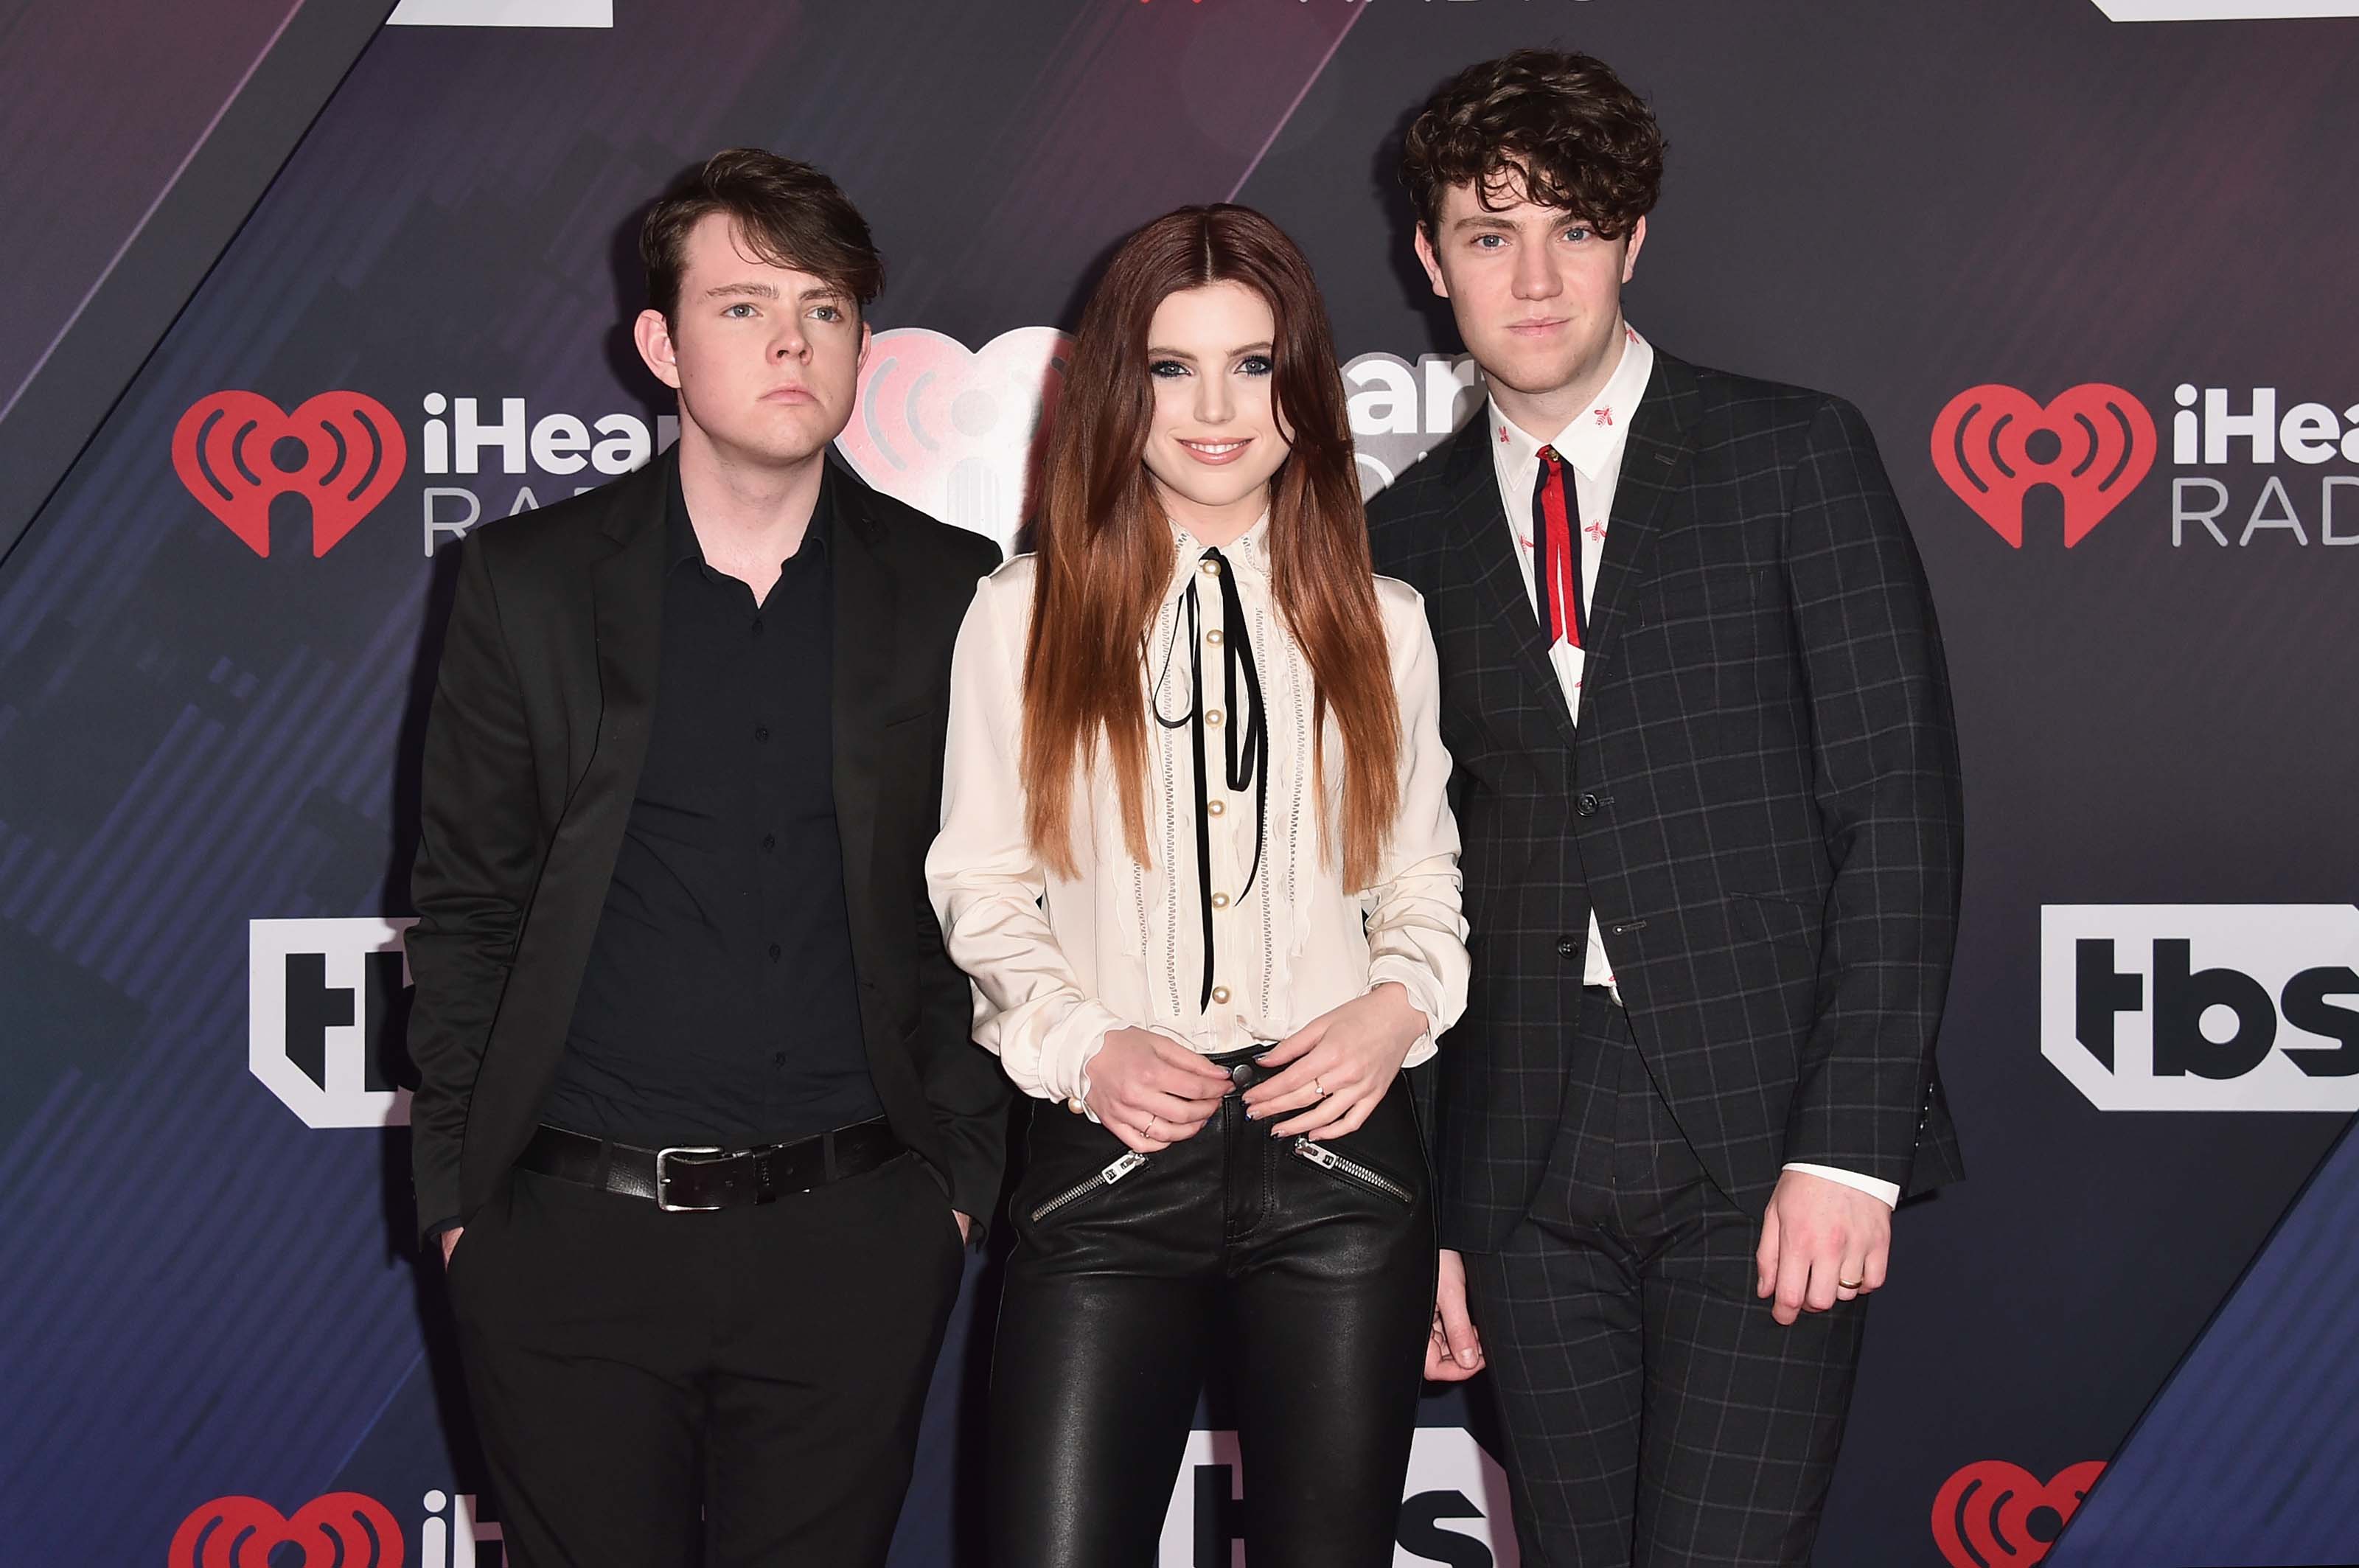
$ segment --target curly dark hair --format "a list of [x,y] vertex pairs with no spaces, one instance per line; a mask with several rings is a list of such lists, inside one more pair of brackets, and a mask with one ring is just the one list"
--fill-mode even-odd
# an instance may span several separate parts
[[677,310],[688,235],[701,219],[716,212],[729,214],[740,240],[761,260],[811,274],[852,297],[864,310],[883,289],[885,267],[863,216],[833,181],[813,166],[756,148],[734,147],[718,152],[674,183],[645,217],[639,243],[651,306],[670,320]]
[[1429,240],[1436,237],[1445,194],[1451,187],[1474,182],[1483,205],[1493,210],[1519,194],[1537,204],[1570,210],[1608,239],[1626,235],[1658,200],[1666,144],[1650,108],[1600,60],[1580,53],[1529,48],[1465,68],[1430,97],[1407,133],[1398,170]]

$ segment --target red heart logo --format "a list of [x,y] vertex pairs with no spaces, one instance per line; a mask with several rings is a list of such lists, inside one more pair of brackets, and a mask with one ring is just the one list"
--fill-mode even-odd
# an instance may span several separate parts
[[1010,330],[975,352],[945,334],[918,327],[875,333],[860,383],[857,410],[837,444],[866,482],[926,513],[1011,546],[1027,514],[1071,344],[1066,335],[1049,327]]
[[260,1499],[244,1496],[223,1497],[202,1505],[181,1523],[170,1545],[167,1568],[266,1568],[273,1549],[290,1542],[302,1546],[302,1568],[402,1568],[406,1548],[397,1523],[380,1502],[361,1493],[339,1492],[320,1497],[299,1509],[291,1520]]
[[[1931,1523],[1934,1540],[1951,1568],[1988,1568],[2040,1563],[2105,1465],[2101,1460],[2070,1465],[2044,1485],[2029,1473],[2005,1461],[1986,1460],[1962,1466],[1942,1486],[1932,1506]],[[2053,1514],[2053,1522],[2037,1516]]]
[[[1950,488],[2015,548],[2023,546],[2023,497],[2037,485],[2053,485],[2063,499],[2065,547],[2074,546],[2119,505],[2148,473],[2158,452],[2155,422],[2142,403],[2118,387],[2092,383],[2070,388],[2043,408],[2016,387],[1994,384],[1974,387],[1952,398],[1934,422],[1930,444],[1933,464]],[[2040,437],[2052,438],[2054,452],[2033,452],[2030,442]]]
[[[257,555],[269,556],[269,506],[277,495],[291,492],[304,495],[310,507],[314,558],[325,555],[384,499],[400,477],[407,461],[406,437],[384,405],[362,394],[341,390],[319,394],[288,415],[272,400],[247,391],[217,392],[191,406],[176,425],[172,446],[173,467],[189,491]],[[274,459],[274,447],[289,439],[299,444],[305,455],[300,468],[285,471]]]

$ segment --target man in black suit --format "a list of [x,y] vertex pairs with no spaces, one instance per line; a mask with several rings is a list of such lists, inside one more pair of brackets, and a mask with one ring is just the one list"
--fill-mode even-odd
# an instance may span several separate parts
[[921,873],[937,822],[951,646],[977,579],[997,564],[996,547],[880,495],[828,456],[851,411],[882,266],[858,212],[817,169],[737,148],[717,155],[652,209],[641,240],[652,302],[635,325],[646,364],[679,393],[679,442],[640,472],[573,500],[485,528],[466,539],[425,750],[411,933],[414,1174],[420,1218],[442,1248],[468,1380],[510,1552],[517,1568],[882,1563],[908,1477],[920,1408],[974,1222],[995,1203],[1004,1155],[1006,1086],[995,1059],[969,1042],[969,986],[946,959]]
[[1416,252],[1487,378],[1487,406],[1370,505],[1375,566],[1422,591],[1439,648],[1475,973],[1467,1017],[1442,1042],[1429,1097],[1445,1245],[1430,1372],[1464,1377],[1488,1362],[1501,1402],[1525,1562],[1552,1566],[1807,1563],[1843,1424],[1869,1293],[1884,1283],[1894,1203],[1962,1173],[1932,1054],[1951,963],[1962,861],[1960,782],[1943,656],[1920,563],[1861,416],[1840,399],[1686,365],[1646,343],[1620,313],[1660,180],[1662,140],[1649,109],[1596,60],[1531,49],[1470,68],[1440,90],[1408,132],[1402,174],[1417,207]]

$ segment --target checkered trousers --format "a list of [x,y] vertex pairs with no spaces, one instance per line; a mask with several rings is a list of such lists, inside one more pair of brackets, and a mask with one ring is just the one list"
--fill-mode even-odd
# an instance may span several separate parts
[[1753,1254],[1760,1225],[1708,1181],[1650,1076],[1623,1015],[1599,988],[1587,988],[1570,1045],[1572,1113],[1560,1129],[1530,1215],[1511,1229],[1497,1250],[1466,1257],[1471,1301],[1502,1419],[1518,1541],[1526,1568],[1800,1568],[1808,1563],[1841,1439],[1868,1304],[1864,1297],[1781,1327],[1754,1292]]

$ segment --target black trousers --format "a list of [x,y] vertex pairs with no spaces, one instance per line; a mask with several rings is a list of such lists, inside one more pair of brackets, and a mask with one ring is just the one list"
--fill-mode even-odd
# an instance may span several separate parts
[[914,1154],[872,1171],[768,1204],[699,1214],[660,1213],[650,1203],[519,1170],[504,1195],[470,1218],[448,1273],[472,1402],[489,1464],[511,1568],[848,1568],[883,1563],[908,1483],[925,1388],[962,1274],[962,1248],[948,1199]]
[[1390,1568],[1415,1419],[1432,1294],[1435,1246],[1427,1171],[1406,1085],[1397,1081],[1361,1130],[1321,1145],[1355,1168],[1322,1168],[1246,1117],[1234,1094],[1201,1131],[1108,1185],[1093,1179],[1125,1151],[1110,1131],[1052,1105],[1035,1110],[1028,1167],[1013,1202],[1016,1245],[1005,1284],[992,1378],[992,1543],[999,1568],[1151,1568],[1200,1388],[1214,1362],[1234,1370],[1243,1467],[1243,1521],[1248,1561],[1276,1568]]
[[1527,1568],[1797,1568],[1809,1563],[1844,1423],[1867,1306],[1864,1297],[1781,1327],[1754,1290],[1760,1222],[1721,1193],[1693,1155],[1649,1074],[1623,1012],[1602,988],[1583,989],[1563,1118],[1538,1200],[1500,1252],[1466,1256],[1471,1301],[1503,1417],[1518,1541]]

